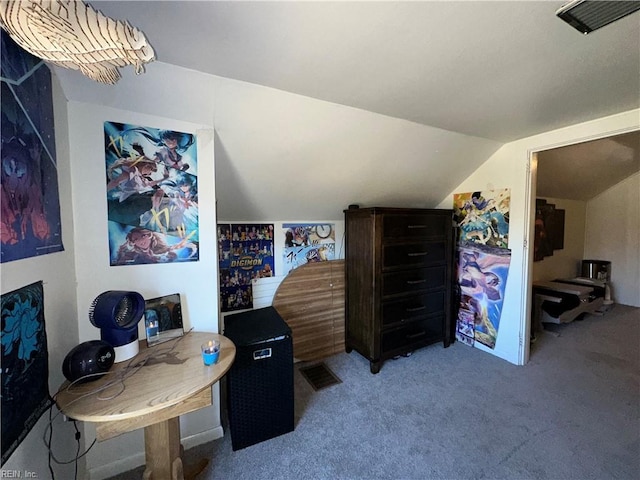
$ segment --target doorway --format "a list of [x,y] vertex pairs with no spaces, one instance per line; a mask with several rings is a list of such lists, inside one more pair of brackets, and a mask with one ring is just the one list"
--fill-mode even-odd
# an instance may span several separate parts
[[[580,276],[580,263],[587,255],[622,256],[622,252],[612,251],[611,247],[605,248],[600,237],[594,239],[587,224],[587,209],[592,207],[597,200],[608,191],[621,185],[640,171],[640,130],[621,132],[613,132],[606,136],[601,136],[530,152],[529,194],[528,199],[529,227],[526,240],[531,247],[528,262],[529,293],[536,281]],[[549,256],[534,258],[536,203],[537,199],[546,201],[564,213],[563,237]],[[535,315],[535,297],[532,293],[529,297],[529,316],[526,331],[529,336],[532,329],[540,328]],[[618,282],[629,282],[622,265],[618,278]],[[524,350],[524,363],[528,362],[531,351],[531,342]],[[634,261],[638,262],[637,255]]]

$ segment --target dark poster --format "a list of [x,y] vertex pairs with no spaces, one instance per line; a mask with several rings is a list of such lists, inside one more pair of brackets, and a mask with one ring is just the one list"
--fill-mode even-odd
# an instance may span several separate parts
[[48,388],[48,355],[43,306],[43,294],[42,281],[2,295],[1,302],[2,335],[1,340],[2,368],[2,396],[1,400],[2,414],[2,461],[3,465],[26,436],[50,403]]
[[1,262],[7,262],[55,252],[63,251],[61,226],[55,143],[53,109],[50,70],[41,60],[29,54],[16,45],[2,29],[1,36],[1,166],[0,232],[1,242]]
[[110,260],[111,265],[126,265],[197,261],[199,257],[199,222],[196,141],[194,134],[109,122],[104,122]]
[[274,224],[218,224],[217,228],[220,280],[220,291],[221,311],[226,312],[253,308],[253,301],[252,282],[259,278],[270,277],[274,275],[273,237],[274,231]]
[[565,210],[561,209],[556,209],[554,204],[547,203],[546,199],[536,199],[535,235],[534,240],[534,261],[541,261],[547,256],[552,256],[555,250],[559,250],[564,248],[564,234]]

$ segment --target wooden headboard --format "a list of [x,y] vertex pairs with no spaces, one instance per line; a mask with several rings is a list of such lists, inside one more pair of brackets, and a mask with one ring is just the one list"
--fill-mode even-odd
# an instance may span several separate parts
[[276,291],[273,302],[273,306],[292,329],[293,355],[299,361],[315,361],[345,350],[344,339],[345,330],[344,311],[345,290],[344,271],[344,260],[333,260],[324,262],[308,263],[293,270],[286,276]]

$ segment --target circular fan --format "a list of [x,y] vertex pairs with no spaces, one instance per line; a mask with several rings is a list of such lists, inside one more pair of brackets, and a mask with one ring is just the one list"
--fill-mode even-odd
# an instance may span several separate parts
[[111,345],[115,352],[115,363],[130,359],[139,352],[138,339],[138,323],[144,314],[145,304],[144,298],[138,292],[126,291],[106,291],[99,295],[92,303],[89,310],[89,318],[91,323],[101,331],[101,339]]

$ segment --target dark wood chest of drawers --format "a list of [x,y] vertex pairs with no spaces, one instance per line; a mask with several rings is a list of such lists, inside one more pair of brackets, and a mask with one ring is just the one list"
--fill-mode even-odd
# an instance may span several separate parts
[[448,347],[452,341],[451,316],[453,234],[452,210],[385,208],[345,209],[346,250],[345,265],[346,297],[345,302],[345,346],[347,351],[356,350],[370,361],[370,372],[378,373],[383,361],[401,355],[407,355],[418,348],[438,342]]

